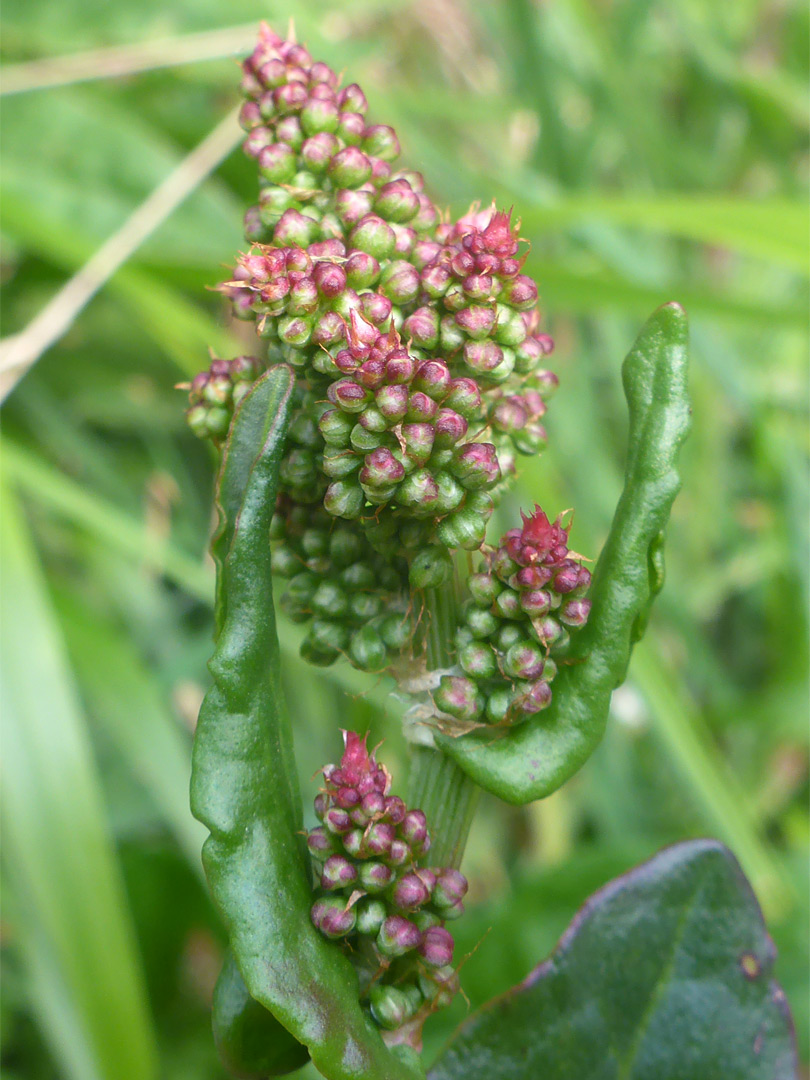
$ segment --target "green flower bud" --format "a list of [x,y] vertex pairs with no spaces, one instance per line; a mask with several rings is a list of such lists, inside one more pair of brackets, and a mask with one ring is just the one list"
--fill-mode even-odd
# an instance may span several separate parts
[[477,719],[483,711],[484,699],[476,684],[471,679],[460,676],[442,676],[439,687],[434,693],[434,700],[437,707],[442,711],[460,720],[469,721]]
[[318,587],[319,581],[318,576],[308,571],[304,571],[296,574],[290,580],[288,586],[288,592],[298,600],[308,603]]
[[407,1022],[413,1014],[413,1007],[408,995],[404,993],[402,989],[377,983],[371,986],[369,996],[372,1016],[378,1025],[387,1030],[395,1030]]
[[362,670],[372,673],[380,672],[388,666],[388,654],[386,646],[378,632],[372,627],[367,625],[356,631],[352,636],[349,647],[349,656],[353,664]]
[[411,563],[409,574],[409,581],[412,589],[436,588],[449,579],[453,571],[453,560],[445,548],[434,545],[426,548],[417,554]]
[[400,506],[409,507],[414,514],[427,516],[433,513],[433,507],[438,496],[438,488],[432,474],[426,469],[419,469],[408,476],[399,484],[396,494],[397,501]]
[[467,581],[467,587],[475,603],[481,607],[490,607],[500,589],[500,585],[492,575],[487,573],[477,573],[470,576]]
[[299,445],[311,449],[317,449],[321,444],[318,429],[314,419],[302,412],[295,419],[292,423],[288,432],[290,440]]
[[511,709],[514,698],[514,691],[510,688],[504,687],[494,690],[488,697],[486,707],[486,718],[490,723],[499,724],[507,720]]
[[366,622],[378,616],[383,611],[384,601],[382,597],[375,593],[358,593],[351,596],[349,600],[349,613],[357,622]]
[[[393,879],[394,875],[390,867],[381,862],[373,861],[365,861],[359,865],[359,876],[360,886],[367,892],[371,894],[381,893],[387,889]],[[383,920],[381,918],[380,926]]]
[[525,324],[519,312],[511,310],[503,304],[497,304],[496,307],[498,320],[494,333],[495,340],[502,345],[513,347],[519,346],[525,340],[527,333]]
[[368,898],[357,903],[356,930],[359,934],[370,937],[376,937],[383,923],[387,913],[385,904],[379,900]]
[[348,596],[334,581],[322,581],[310,599],[310,606],[313,612],[319,615],[336,619],[346,614],[348,610]]
[[337,527],[331,534],[329,542],[329,554],[334,564],[339,567],[344,567],[350,565],[357,560],[363,550],[364,546],[362,538],[347,527]]
[[373,588],[378,583],[374,572],[367,563],[358,561],[343,570],[339,576],[340,583],[350,592],[369,589]]
[[510,588],[504,588],[497,596],[494,602],[495,610],[502,618],[511,619],[522,619],[523,613],[521,606],[521,594]]
[[[371,174],[371,163],[367,155],[361,150],[354,146],[348,146],[333,156],[328,169],[329,175],[336,188],[345,188],[352,189],[361,187],[369,178]],[[365,250],[361,245],[355,243],[351,245]]]
[[359,221],[350,234],[349,239],[350,246],[365,252],[379,260],[388,259],[393,255],[395,247],[395,234],[389,225],[381,218],[373,214],[367,214]]
[[452,548],[460,547],[466,550],[475,550],[479,548],[484,540],[486,532],[486,522],[474,510],[463,507],[462,509],[450,514],[440,522],[437,528],[437,536],[440,542],[446,546]]
[[282,577],[291,578],[302,569],[302,561],[299,555],[291,548],[285,545],[281,545],[273,550],[271,554],[271,567],[272,573]]
[[413,629],[410,620],[406,614],[400,613],[390,613],[381,623],[379,629],[380,635],[387,647],[395,652],[401,652],[412,639]]
[[465,622],[476,640],[487,638],[499,629],[500,621],[490,610],[472,606],[465,612]]
[[323,453],[322,469],[325,475],[331,479],[340,479],[350,475],[358,470],[363,462],[363,458],[352,450],[327,450]]
[[[447,514],[458,508],[465,498],[464,490],[451,474],[443,470],[433,474],[438,490],[438,496],[434,506],[435,515]],[[448,545],[449,546],[461,546],[454,544]]]
[[349,636],[349,631],[341,622],[322,618],[315,618],[310,625],[307,636],[313,647],[322,650],[331,650],[337,653],[344,652],[348,646]]
[[461,666],[468,675],[477,680],[492,678],[498,673],[497,660],[491,646],[478,641],[474,641],[460,650],[458,654],[458,659]]
[[352,480],[343,479],[334,481],[328,488],[324,496],[324,507],[333,516],[350,520],[360,517],[365,501],[365,496],[359,484]]
[[323,413],[318,423],[318,427],[327,445],[346,449],[350,443],[350,436],[355,423],[353,418],[337,409],[331,409]]
[[317,98],[310,100],[300,113],[300,121],[302,129],[306,134],[313,135],[320,132],[335,132],[338,127],[338,108],[336,103],[325,99]]
[[264,147],[260,152],[257,160],[260,175],[266,179],[276,184],[281,184],[289,182],[295,173],[296,165],[296,154],[291,147],[282,143],[276,143]]
[[428,974],[420,974],[418,980],[420,989],[424,996],[425,1000],[430,1001],[436,1007],[444,1007],[450,1004],[458,991],[459,987],[459,978],[457,972],[449,965]]
[[387,431],[389,425],[387,419],[377,407],[373,405],[368,405],[358,417],[358,422],[367,432],[376,433],[381,433]]
[[501,626],[497,633],[496,640],[497,647],[500,651],[505,652],[516,643],[523,640],[525,635],[525,628],[514,623],[509,623]]
[[387,440],[383,438],[382,434],[368,430],[360,424],[356,424],[352,429],[350,438],[351,446],[360,454],[364,456],[377,448],[387,444]]
[[371,156],[386,162],[394,162],[399,155],[401,151],[399,142],[393,128],[387,125],[373,125],[366,128],[363,144],[363,149]]

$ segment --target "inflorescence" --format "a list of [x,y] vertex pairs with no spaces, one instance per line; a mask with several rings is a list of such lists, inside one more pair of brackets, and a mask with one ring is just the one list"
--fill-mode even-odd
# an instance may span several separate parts
[[[187,418],[194,432],[222,448],[235,411],[259,375],[270,366],[285,362],[297,371],[293,413],[280,469],[278,497],[270,535],[273,571],[287,583],[279,604],[290,618],[307,626],[301,655],[322,666],[345,656],[359,670],[394,673],[412,691],[425,669],[425,591],[458,585],[454,553],[468,551],[466,593],[456,621],[451,664],[419,684],[425,721],[457,734],[483,723],[498,728],[517,724],[550,705],[553,679],[571,634],[588,619],[590,574],[568,544],[569,525],[550,520],[539,507],[493,549],[484,542],[488,522],[520,455],[537,455],[547,445],[543,418],[558,378],[544,366],[554,342],[539,329],[538,286],[523,270],[525,252],[510,211],[474,208],[456,222],[447,221],[425,193],[422,175],[399,165],[400,146],[392,127],[367,122],[367,100],[356,83],[341,87],[337,74],[296,42],[284,41],[263,24],[257,46],[243,64],[241,123],[246,132],[244,148],[259,170],[259,198],[245,215],[246,250],[221,288],[236,318],[254,322],[261,356],[215,361],[191,383]],[[388,794],[389,777],[351,734],[340,768],[327,767],[317,806],[323,824],[309,835],[310,851],[322,864],[313,920],[324,934],[351,944],[370,1010],[382,1027],[394,1028],[453,994],[452,939],[442,923],[458,912],[466,883],[458,871],[423,868],[429,841],[424,816]]]
[[345,750],[339,765],[328,765],[323,769],[324,785],[314,803],[321,825],[308,832],[307,842],[316,870],[318,889],[311,913],[313,924],[327,937],[341,943],[359,974],[361,999],[380,1028],[394,1030],[411,1021],[420,1025],[434,1009],[451,1001],[458,988],[458,976],[452,965],[454,940],[444,923],[461,916],[468,882],[457,869],[424,866],[431,844],[425,815],[420,809],[408,809],[402,799],[390,794],[391,776],[366,749],[366,739],[345,731]]

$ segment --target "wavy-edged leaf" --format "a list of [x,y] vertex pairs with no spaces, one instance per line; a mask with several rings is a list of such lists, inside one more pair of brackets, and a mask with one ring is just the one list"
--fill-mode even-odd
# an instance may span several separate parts
[[792,1025],[784,994],[771,975],[776,954],[752,890],[730,850],[715,841],[689,841],[664,850],[648,862],[608,884],[588,900],[564,934],[552,956],[533,971],[520,986],[486,1006],[463,1025],[429,1077],[438,1080],[650,1080],[795,1080],[797,1067]]
[[[312,899],[308,861],[302,838],[302,814],[292,764],[291,732],[281,693],[279,655],[274,616],[268,535],[294,380],[292,370],[278,366],[263,376],[252,393],[261,395],[264,384],[272,417],[248,478],[222,572],[227,602],[225,617],[210,668],[215,682],[202,704],[195,742],[192,779],[192,810],[211,831],[202,856],[214,897],[226,923],[234,956],[250,996],[274,1014],[308,1049],[318,1069],[331,1080],[412,1080],[420,1075],[419,1066],[400,1060],[387,1050],[376,1028],[359,1008],[357,979],[349,960],[313,928],[309,915]],[[232,427],[231,439],[239,446],[241,418],[252,415],[243,402]]]
[[573,637],[571,652],[554,682],[551,706],[498,740],[486,729],[455,739],[440,736],[440,745],[476,783],[509,802],[522,804],[552,793],[581,766],[600,741],[607,719],[611,693],[624,679],[633,644],[642,633],[651,603],[663,583],[662,538],[680,482],[677,466],[678,453],[689,429],[687,318],[677,303],[660,307],[646,323],[623,365],[624,388],[631,414],[625,483],[607,539],[597,564],[590,593],[593,604],[588,624]]

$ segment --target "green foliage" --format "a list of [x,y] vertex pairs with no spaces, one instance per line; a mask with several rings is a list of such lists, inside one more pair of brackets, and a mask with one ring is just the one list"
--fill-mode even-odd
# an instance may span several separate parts
[[263,1080],[267,1077],[285,1075],[301,1067],[309,1058],[309,1053],[275,1018],[271,1013],[249,995],[232,954],[228,951],[215,989],[212,1010],[214,1036],[221,1061],[233,1076]]
[[294,380],[293,370],[280,365],[262,376],[237,410],[222,466],[217,500],[222,512],[219,535],[232,537],[226,554],[220,554],[222,593],[228,599],[210,668],[214,681],[201,707],[195,742],[192,778],[192,811],[212,832],[202,851],[208,880],[228,930],[232,947],[250,996],[273,1013],[309,1051],[321,1071],[335,1080],[355,1080],[374,1073],[404,1080],[419,1073],[394,1061],[357,1002],[356,978],[349,961],[329,945],[310,922],[311,892],[307,858],[300,834],[302,822],[289,719],[284,711],[273,605],[269,532]]
[[771,976],[775,952],[750,888],[731,852],[713,841],[693,841],[674,846],[598,891],[577,914],[552,955],[510,993],[494,1001],[466,1022],[430,1074],[430,1080],[532,1080],[538,1076],[635,1080],[690,1078],[705,1080],[792,1080],[797,1075],[792,1027],[783,992]]
[[[663,844],[689,836],[718,835],[735,851],[763,904],[779,950],[776,972],[792,1004],[806,1057],[807,632],[806,325],[805,191],[808,15],[804,4],[619,1],[607,8],[587,0],[453,5],[453,34],[432,30],[423,5],[364,0],[329,7],[305,0],[294,4],[299,36],[366,87],[373,117],[397,124],[406,159],[430,177],[430,195],[457,214],[484,193],[520,207],[531,248],[526,270],[538,279],[562,385],[548,412],[549,454],[527,468],[489,538],[500,536],[535,500],[556,510],[576,505],[575,548],[590,556],[600,551],[622,483],[626,416],[615,359],[627,351],[641,319],[658,304],[677,299],[691,316],[693,430],[681,461],[684,483],[667,533],[667,583],[600,746],[576,779],[546,801],[515,811],[483,799],[463,865],[476,890],[457,935],[463,987],[475,1008],[524,978],[526,955],[544,956],[586,895]],[[156,1038],[162,1071],[175,1080],[222,1080],[210,1034],[210,998],[221,961],[221,929],[190,864],[195,824],[180,802],[189,773],[190,723],[207,679],[214,577],[206,562],[214,458],[185,430],[176,382],[203,367],[209,343],[227,355],[254,348],[225,322],[213,286],[238,245],[239,209],[255,198],[253,168],[236,152],[85,308],[69,333],[42,357],[3,406],[4,463],[48,582],[49,620],[66,644],[81,706],[75,713],[112,852],[123,865],[126,895],[103,904],[95,888],[73,889],[72,929],[116,910],[134,925],[137,944],[125,968],[148,987],[153,1033],[135,1024],[111,1050],[110,1077],[125,1076],[129,1053],[148,1061]],[[19,330],[236,101],[231,57],[3,98],[4,333]],[[71,984],[74,956],[31,947],[34,908],[14,891],[12,859],[4,858],[3,1075],[36,1080],[72,1075],[77,1050],[118,996],[46,998],[41,988]],[[205,0],[173,5],[8,1],[4,9],[4,63],[216,29],[251,17]],[[304,790],[336,728],[371,729],[392,772],[405,767],[399,702],[342,663],[315,675],[297,657],[302,631],[280,620],[283,683],[296,712],[296,754]],[[25,804],[43,847],[30,847],[50,896],[63,890],[62,864],[50,857],[48,800]],[[461,999],[426,1027],[427,1062],[466,1013]],[[58,778],[65,760],[49,714],[48,736],[37,745]],[[274,0],[259,13],[283,30],[292,8]],[[5,709],[5,767],[11,776],[11,712]],[[147,760],[152,737],[175,749]]]
[[645,631],[651,605],[663,583],[663,533],[681,481],[676,461],[689,427],[687,325],[684,311],[674,303],[660,309],[647,321],[623,366],[624,387],[631,415],[624,487],[610,530],[596,568],[590,593],[594,608],[584,629],[576,635],[555,684],[550,708],[496,742],[486,731],[458,740],[442,738],[441,746],[479,785],[512,803],[525,803],[552,793],[589,758],[605,729],[612,691],[624,680],[633,646]]

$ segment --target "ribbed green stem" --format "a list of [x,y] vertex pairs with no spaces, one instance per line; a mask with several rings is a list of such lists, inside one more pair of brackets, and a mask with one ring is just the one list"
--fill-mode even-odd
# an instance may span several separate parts
[[421,747],[415,749],[412,764],[408,805],[422,809],[427,818],[432,844],[426,860],[430,865],[460,867],[480,790],[458,766],[440,750]]
[[[422,809],[428,820],[432,843],[428,859],[431,865],[459,867],[461,861],[477,803],[480,790],[454,762],[438,749],[420,747],[415,749],[411,769],[408,805]],[[425,605],[427,662],[430,670],[448,667],[452,662],[452,643],[456,622],[457,586],[454,580],[437,589],[426,590]]]

